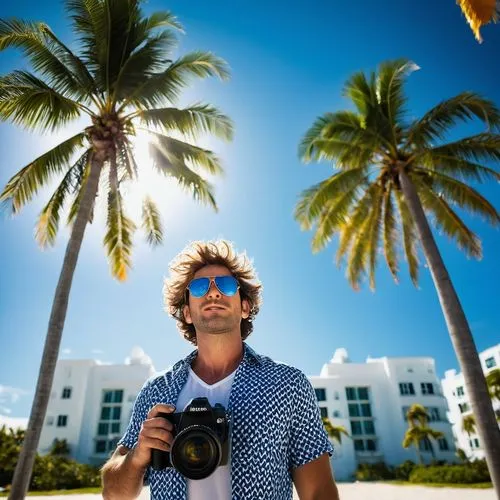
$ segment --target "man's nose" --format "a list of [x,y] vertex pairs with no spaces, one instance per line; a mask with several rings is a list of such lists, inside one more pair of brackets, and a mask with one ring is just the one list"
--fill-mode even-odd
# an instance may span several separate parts
[[207,293],[207,298],[211,298],[209,297],[216,298],[220,298],[221,295],[220,292],[215,284],[215,280],[211,280],[208,292]]

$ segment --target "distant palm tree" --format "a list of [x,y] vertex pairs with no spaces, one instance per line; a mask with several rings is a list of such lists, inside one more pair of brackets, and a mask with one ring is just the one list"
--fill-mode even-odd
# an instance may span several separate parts
[[467,433],[469,437],[476,432],[476,422],[474,416],[475,415],[470,414],[463,417],[462,422],[462,430]]
[[489,372],[486,376],[486,382],[488,386],[491,399],[495,400],[500,401],[500,369],[497,368]]
[[[176,100],[191,79],[217,76],[224,79],[230,75],[224,60],[206,52],[191,52],[173,61],[170,57],[176,45],[175,31],[182,27],[170,12],[156,12],[147,17],[141,11],[140,0],[66,0],[66,5],[80,49],[79,56],[62,43],[46,24],[29,22],[16,19],[0,20],[0,51],[11,47],[21,49],[31,62],[35,73],[17,70],[0,78],[0,118],[32,130],[51,131],[62,128],[70,121],[85,115],[89,118],[89,126],[31,162],[11,178],[0,196],[0,200],[9,204],[15,214],[57,175],[63,175],[62,180],[41,213],[37,224],[36,237],[41,246],[53,245],[63,209],[70,202],[69,219],[72,229],[53,303],[39,375],[25,441],[17,466],[10,497],[16,500],[24,497],[29,481],[50,394],[67,308],[71,284],[86,226],[91,221],[100,180],[103,198],[107,196],[107,225],[104,243],[111,265],[112,275],[123,281],[131,264],[132,237],[137,225],[125,214],[122,186],[137,179],[138,169],[134,155],[134,140],[137,131],[143,127],[150,132],[152,163],[159,173],[174,179],[197,199],[216,208],[212,187],[202,176],[200,170],[214,175],[222,172],[220,162],[214,153],[191,143],[200,133],[211,133],[228,140],[232,135],[232,122],[211,104],[196,104],[182,109],[175,107]],[[151,245],[159,244],[163,237],[159,211],[148,196],[143,203],[142,224]]]
[[344,426],[338,425],[338,426],[331,423],[330,419],[326,418],[322,419],[325,430],[329,437],[341,444],[341,439],[343,435],[350,437],[348,432]]
[[480,28],[492,21],[497,21],[500,11],[500,0],[457,0],[457,1],[471,28],[476,38],[479,42],[483,42],[480,33]]
[[428,424],[430,418],[426,408],[422,405],[418,404],[413,404],[408,410],[406,414],[406,419],[409,425],[409,427],[405,434],[402,447],[407,448],[412,445],[415,446],[419,463],[422,464],[422,458],[420,452],[420,447],[422,442],[425,442],[431,453],[433,458],[435,458],[435,454],[431,439],[438,439],[444,437],[444,434],[429,427]]
[[463,449],[459,448],[457,448],[456,453],[457,458],[463,462],[469,462],[469,458]]
[[426,409],[423,405],[419,404],[413,404],[408,410],[406,414],[406,419],[409,424],[415,426],[419,425],[424,427],[429,423],[430,417]]
[[[494,131],[500,129],[500,112],[494,103],[473,93],[465,92],[442,102],[417,119],[411,119],[405,109],[407,99],[404,92],[405,77],[418,67],[405,59],[381,63],[378,72],[367,76],[362,72],[354,74],[345,85],[343,93],[351,99],[357,111],[339,111],[326,114],[318,118],[302,139],[299,152],[304,161],[332,160],[338,170],[325,180],[304,191],[294,213],[304,230],[316,226],[312,242],[313,251],[320,251],[337,233],[340,239],[336,258],[339,265],[347,254],[347,279],[356,290],[365,276],[369,274],[370,286],[374,290],[376,264],[380,254],[384,254],[390,271],[396,281],[399,269],[398,236],[401,235],[403,252],[407,260],[412,281],[418,283],[418,247],[420,242],[436,288],[448,328],[477,420],[491,477],[500,499],[500,437],[477,350],[465,315],[429,225],[429,220],[459,245],[469,256],[481,258],[481,242],[454,210],[456,206],[478,215],[496,227],[500,222],[500,216],[495,207],[468,183],[490,181],[498,184],[500,174],[482,161],[500,161],[500,135]],[[451,142],[445,142],[449,131],[457,122],[468,121],[475,117],[486,125],[487,131]]]

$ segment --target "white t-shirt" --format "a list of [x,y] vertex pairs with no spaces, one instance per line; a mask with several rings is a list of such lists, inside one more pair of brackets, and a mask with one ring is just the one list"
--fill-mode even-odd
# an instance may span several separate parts
[[[185,406],[195,397],[206,397],[212,406],[219,402],[227,409],[232,384],[236,370],[222,380],[214,384],[210,385],[206,383],[197,376],[190,367],[187,381],[180,393],[176,405],[176,412],[180,412],[184,410]],[[231,487],[230,464],[224,466],[220,466],[207,478],[200,480],[193,480],[187,479],[188,494],[187,497],[190,500],[231,500]]]

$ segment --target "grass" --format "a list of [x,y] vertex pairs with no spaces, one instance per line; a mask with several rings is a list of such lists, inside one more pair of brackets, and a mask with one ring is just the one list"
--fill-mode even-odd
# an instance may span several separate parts
[[[39,491],[32,491],[27,493],[27,496],[48,496],[63,495],[86,494],[97,494],[102,492],[102,487],[88,487],[90,488],[85,488],[66,490]],[[0,492],[0,497],[4,497],[8,496],[8,492]]]
[[389,480],[387,481],[377,481],[379,482],[389,484],[405,486],[418,486],[433,487],[442,488],[446,487],[448,488],[471,489],[486,489],[494,487],[491,482],[479,483],[464,484],[458,483],[415,483],[407,481],[399,480]]

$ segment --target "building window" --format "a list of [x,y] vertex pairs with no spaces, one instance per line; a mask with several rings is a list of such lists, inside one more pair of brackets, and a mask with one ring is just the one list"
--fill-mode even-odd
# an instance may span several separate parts
[[446,438],[441,438],[438,440],[439,448],[442,451],[449,451],[449,446],[447,441]]
[[496,366],[496,362],[494,357],[490,357],[485,360],[485,365],[487,369],[492,368]]
[[407,418],[407,414],[409,409],[409,406],[404,406],[402,409],[403,414],[403,418],[406,422]]
[[320,412],[321,418],[328,418],[328,411],[326,407],[320,407]]
[[413,373],[414,372],[413,368],[407,368],[407,372],[409,373]]
[[419,442],[419,447],[420,451],[431,451],[431,446],[430,440],[426,439],[424,439]]
[[354,439],[354,445],[355,451],[364,451],[365,449],[364,442],[365,441],[356,439],[355,441]]
[[458,386],[460,387],[457,387],[456,391],[456,395],[459,396],[464,396],[464,387],[462,386]]
[[339,393],[340,392],[336,391],[335,390],[334,397],[335,400],[339,400]]
[[371,439],[367,439],[366,442],[366,447],[367,451],[376,451],[376,445],[375,440]]
[[362,428],[361,422],[359,421],[350,421],[351,427],[351,431],[352,435],[360,435],[363,433]]
[[348,406],[349,412],[349,416],[352,417],[358,417],[360,416],[359,405],[357,404],[349,404]]
[[67,425],[68,416],[66,415],[59,415],[58,418],[57,423],[57,427],[66,427]]
[[47,426],[52,426],[54,423],[54,417],[52,416],[47,416],[46,423]]
[[[103,439],[108,437],[114,439],[121,431],[122,403],[124,390],[104,390],[102,398],[102,403],[100,412],[100,416],[97,427],[96,453],[103,453],[106,451],[110,451],[110,439]],[[106,448],[104,451],[98,451],[98,448],[101,449]],[[99,444],[102,441],[108,444]]]
[[476,438],[474,438],[474,443],[476,448],[479,448],[480,447],[479,442],[480,441]]
[[116,449],[119,438],[114,438],[112,439],[106,440],[104,439],[100,439],[96,440],[95,447],[95,453],[98,454],[103,454],[108,453],[108,454]]
[[339,411],[337,410],[336,409],[333,413],[333,417],[338,418],[340,418],[341,415]]
[[346,387],[345,392],[346,390],[346,397],[348,401],[356,400],[356,392],[355,388],[351,387]]
[[464,413],[468,411],[469,411],[469,407],[468,403],[465,402],[458,405],[459,407],[460,413]]
[[423,383],[425,382],[421,383],[421,391],[423,395],[433,395],[434,393],[434,387],[432,383]]
[[326,401],[326,390],[323,388],[316,388],[314,389],[315,391],[316,397],[318,401]]
[[437,421],[441,421],[439,410],[439,408],[435,407],[430,407],[428,408],[427,408],[431,423],[432,422]]
[[361,415],[365,417],[370,417],[372,416],[371,409],[371,405],[365,403],[360,405],[361,407]]
[[375,433],[375,429],[373,420],[365,420],[363,423],[364,429],[364,433],[368,435],[374,435]]
[[358,399],[361,400],[369,400],[368,387],[359,387],[357,393],[358,391]]
[[415,395],[415,393],[413,383],[409,382],[411,383],[399,383],[400,393],[402,395]]
[[64,387],[63,390],[62,395],[62,399],[69,399],[71,398],[72,388],[70,387]]

